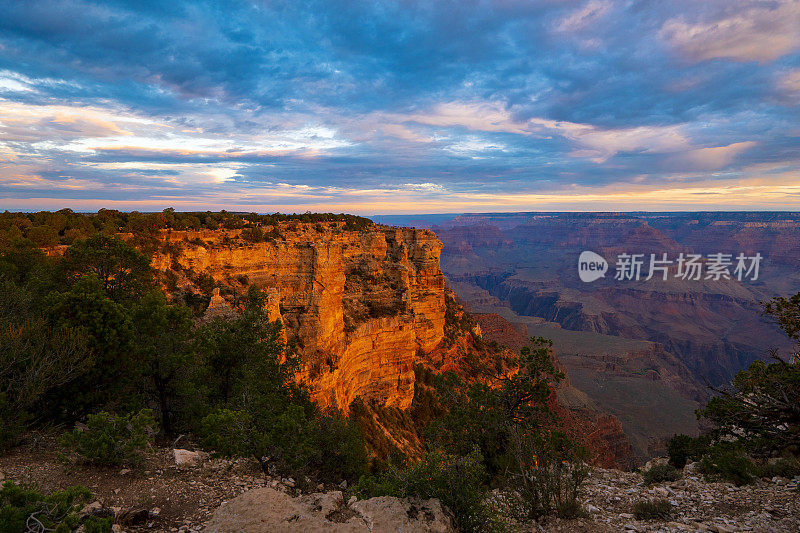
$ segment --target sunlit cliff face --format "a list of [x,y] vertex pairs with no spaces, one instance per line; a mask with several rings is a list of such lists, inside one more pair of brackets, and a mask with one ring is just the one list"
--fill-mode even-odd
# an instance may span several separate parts
[[[152,260],[156,270],[177,272],[183,285],[192,283],[181,272],[188,271],[207,274],[224,283],[236,284],[243,277],[266,292],[269,316],[283,322],[286,339],[302,360],[302,378],[308,381],[315,399],[322,407],[333,406],[346,413],[355,397],[377,400],[383,405],[405,409],[410,406],[414,393],[414,365],[418,356],[431,353],[443,340],[445,315],[444,278],[439,266],[440,242],[431,231],[382,227],[358,231],[345,231],[335,224],[297,224],[281,224],[279,231],[281,237],[269,242],[249,243],[238,238],[238,230],[172,231],[163,235],[164,241],[172,243],[168,253],[157,253]],[[224,307],[226,303],[215,301],[215,307]],[[205,242],[203,246],[188,241]]]
[[568,2],[421,2],[323,3],[310,9],[295,3],[228,4],[223,8],[202,2],[175,2],[157,7],[63,0],[7,5],[0,23],[0,203],[9,209],[108,208],[158,210],[171,205],[179,210],[320,211],[370,213],[544,210],[793,209],[800,193],[800,3],[796,0],[626,3],[595,0]]

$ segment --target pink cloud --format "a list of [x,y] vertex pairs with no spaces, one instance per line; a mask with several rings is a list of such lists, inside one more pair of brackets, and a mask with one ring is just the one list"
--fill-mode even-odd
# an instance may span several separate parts
[[660,37],[689,60],[695,62],[718,58],[726,58],[738,61],[755,61],[764,62],[774,60],[788,53],[800,48],[800,0],[780,0],[776,2],[764,3],[745,2],[746,9],[737,10],[734,14],[706,22],[689,22],[683,17],[668,20],[663,26],[660,32]]

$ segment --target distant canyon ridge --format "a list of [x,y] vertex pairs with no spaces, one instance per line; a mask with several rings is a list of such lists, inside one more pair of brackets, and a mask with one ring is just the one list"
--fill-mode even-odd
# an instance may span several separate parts
[[[451,286],[472,312],[500,314],[526,335],[539,335],[553,339],[558,357],[568,370],[572,384],[621,420],[640,458],[655,452],[672,433],[694,433],[698,430],[693,410],[708,397],[708,385],[724,385],[736,372],[774,349],[789,357],[791,346],[772,321],[761,315],[761,303],[777,295],[789,295],[800,291],[800,213],[752,212],[701,213],[512,213],[422,217],[410,217],[409,224],[432,229],[444,244],[440,265]],[[675,260],[681,253],[707,256],[720,253],[733,255],[732,279],[688,280],[677,276],[677,265],[670,266],[666,282],[661,274],[645,281],[650,254]],[[619,254],[645,254],[641,280],[615,280],[613,263],[605,277],[588,284],[578,278],[578,256],[588,249],[612,262]],[[737,280],[733,273],[737,254],[762,255],[758,279]]]

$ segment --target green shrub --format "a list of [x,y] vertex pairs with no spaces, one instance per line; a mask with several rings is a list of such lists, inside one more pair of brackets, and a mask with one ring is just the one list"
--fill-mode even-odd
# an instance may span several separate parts
[[673,511],[673,507],[671,503],[664,499],[656,499],[652,500],[641,500],[634,505],[633,512],[634,515],[637,520],[667,520],[671,518]]
[[564,519],[571,519],[584,518],[588,516],[588,514],[577,499],[572,500],[568,500],[557,505],[554,510],[557,517]]
[[436,452],[429,452],[418,462],[404,467],[400,467],[390,464],[388,470],[379,476],[364,476],[354,489],[354,493],[362,497],[391,496],[402,497],[437,498],[452,512],[458,529],[463,532],[492,530],[496,525],[496,514],[486,501],[486,491],[484,484],[486,473],[483,467],[480,452],[476,449],[466,456],[457,456]]
[[741,448],[728,443],[719,443],[709,448],[708,453],[700,460],[700,468],[703,473],[714,479],[731,482],[739,486],[753,482],[758,474],[757,467]]
[[336,416],[320,416],[317,420],[310,465],[316,469],[318,476],[329,479],[339,479],[358,480],[366,471],[369,461],[364,439],[356,421]]
[[[80,525],[78,511],[91,500],[93,494],[87,489],[80,486],[71,487],[49,495],[45,495],[31,489],[21,487],[10,481],[6,481],[0,490],[0,531],[5,532],[38,531],[54,531],[58,533],[69,533]],[[97,517],[89,517],[84,523],[84,530],[88,533],[106,533],[111,530],[113,519],[104,519]]]
[[776,477],[791,478],[800,475],[800,460],[794,457],[782,457],[772,461],[767,461],[762,467],[760,473],[761,477],[765,477],[769,478]]
[[301,405],[290,405],[282,412],[267,420],[256,420],[253,414],[239,410],[220,409],[203,418],[201,431],[204,445],[225,457],[239,456],[256,458],[266,474],[272,468],[281,473],[296,473],[312,474],[325,480],[336,481],[343,479],[355,480],[365,473],[369,461],[363,439],[355,424],[337,417],[333,418],[322,415],[308,417]]
[[277,467],[280,472],[285,473],[301,468],[308,464],[314,452],[313,443],[313,420],[309,420],[301,406],[291,405],[268,421],[260,420],[250,412],[221,409],[205,417],[202,422],[203,443],[222,456],[249,456],[255,458],[261,465],[263,471],[269,474],[271,466]]
[[563,518],[575,518],[584,514],[578,498],[583,484],[589,472],[584,462],[586,455],[585,450],[566,437],[563,433],[557,431],[522,433],[515,430],[512,434],[512,454],[514,460],[508,470],[506,483],[510,489],[510,495],[518,514],[523,518],[537,518],[545,514],[554,513]]
[[85,428],[77,428],[63,435],[60,442],[63,447],[75,453],[84,460],[98,464],[109,465],[125,464],[135,466],[143,460],[143,453],[149,444],[157,426],[151,410],[143,409],[137,413],[119,416],[105,412],[89,415]]
[[9,403],[6,398],[6,394],[0,392],[0,452],[4,451],[18,444],[25,429],[30,416],[25,410],[14,409],[10,407]]
[[675,481],[681,478],[681,473],[674,467],[670,464],[658,464],[647,470],[642,473],[645,485],[649,485],[666,481]]
[[264,236],[262,230],[258,227],[252,227],[243,229],[240,235],[242,239],[251,242],[256,243],[260,242],[264,240]]
[[682,434],[673,436],[667,443],[667,451],[671,465],[679,469],[684,467],[689,460],[696,461],[700,460],[707,450],[709,445],[709,438],[705,436],[694,438],[688,435]]

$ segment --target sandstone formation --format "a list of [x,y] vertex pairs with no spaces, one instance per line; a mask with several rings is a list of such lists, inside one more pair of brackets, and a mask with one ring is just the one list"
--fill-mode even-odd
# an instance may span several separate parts
[[413,364],[418,353],[429,353],[442,341],[444,326],[444,279],[439,267],[440,241],[431,231],[377,226],[361,231],[346,231],[339,223],[305,224],[297,222],[264,228],[271,236],[268,241],[250,242],[241,237],[241,230],[167,231],[162,232],[163,245],[153,259],[153,267],[177,277],[179,288],[192,290],[199,275],[227,284],[229,303],[222,303],[218,294],[213,297],[209,311],[213,315],[223,313],[246,289],[245,284],[253,284],[267,291],[267,310],[270,318],[283,322],[287,342],[301,355],[303,377],[307,379],[316,400],[323,406],[334,406],[345,413],[355,397],[379,400],[385,405],[407,409],[413,398]]

